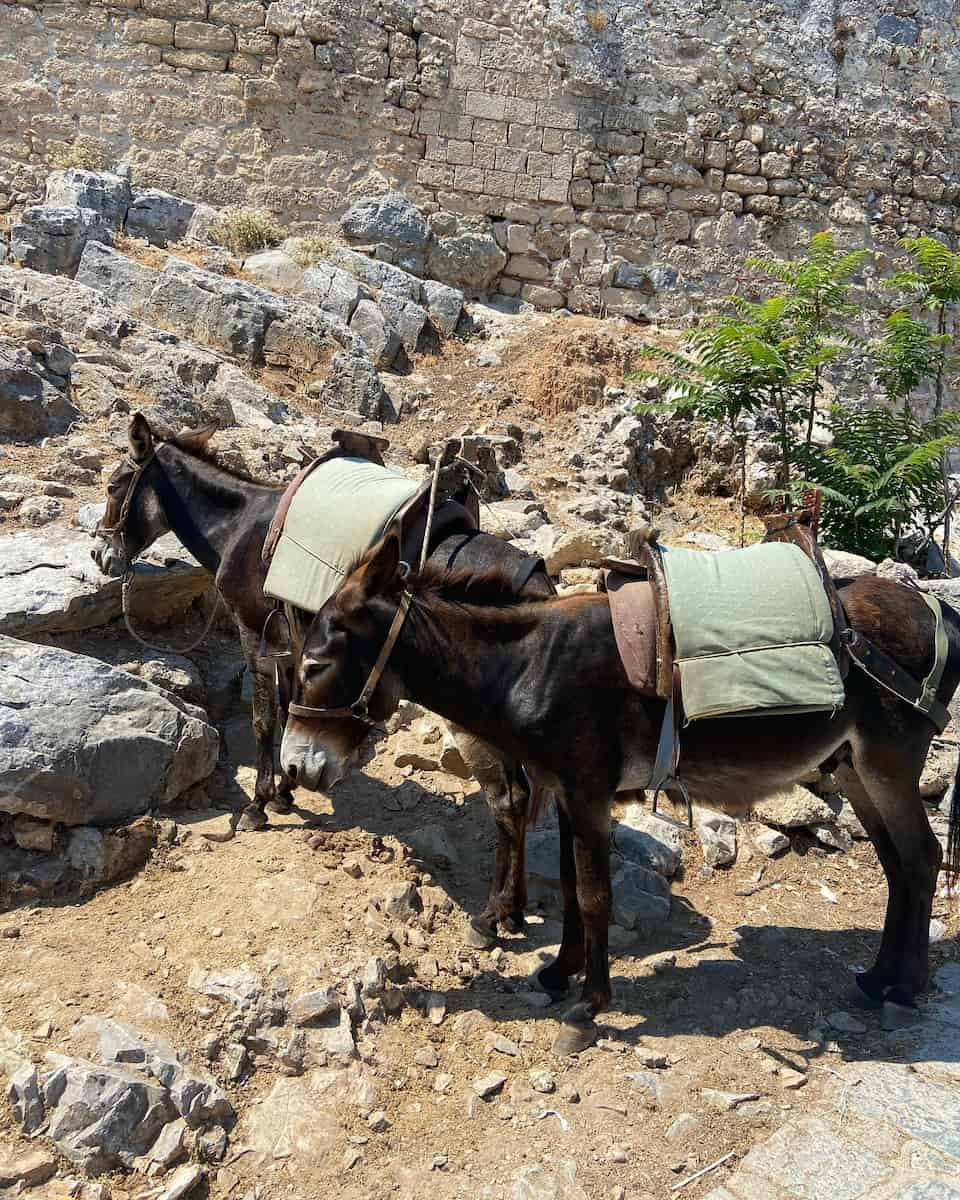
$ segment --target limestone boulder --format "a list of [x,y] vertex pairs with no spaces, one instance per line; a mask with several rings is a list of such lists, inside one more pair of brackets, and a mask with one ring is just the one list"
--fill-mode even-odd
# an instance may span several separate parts
[[454,287],[477,291],[487,291],[506,266],[507,256],[490,234],[471,231],[435,241],[429,246],[426,271],[434,280]]
[[361,349],[339,352],[332,361],[330,372],[319,393],[320,402],[334,412],[352,412],[370,420],[382,420],[392,407],[376,368],[370,357]]
[[252,276],[260,286],[276,290],[281,289],[295,292],[300,289],[305,270],[288,254],[282,248],[272,248],[250,256],[244,260],[243,267],[245,273]]
[[0,314],[28,321],[39,321],[58,330],[63,336],[80,338],[114,348],[136,328],[137,322],[129,312],[95,289],[60,276],[54,276],[30,269],[0,266]]
[[0,811],[66,824],[94,826],[122,823],[168,803],[214,771],[220,740],[215,729],[206,723],[202,711],[162,690],[87,656],[0,636]]
[[832,578],[850,580],[869,575],[875,575],[877,571],[877,564],[863,556],[844,551],[824,547],[823,554],[825,563]]
[[353,204],[341,218],[341,228],[345,236],[351,240],[369,243],[382,243],[396,249],[407,251],[423,251],[432,236],[427,221],[414,204],[401,193],[391,192],[381,197],[360,200]]
[[834,810],[820,797],[798,783],[790,788],[777,792],[754,804],[751,813],[753,819],[778,828],[792,829],[823,822],[832,822],[835,817]]
[[68,398],[62,377],[53,377],[45,363],[29,351],[0,337],[0,441],[28,441],[65,432],[70,425],[81,417],[81,413]]
[[124,230],[130,236],[143,239],[150,243],[161,247],[184,240],[197,207],[194,203],[158,189],[147,189],[136,194],[126,211]]
[[121,305],[135,314],[142,313],[159,278],[159,272],[146,266],[100,242],[88,241],[83,250],[75,275],[77,281],[109,297],[113,303]]
[[400,335],[379,306],[371,300],[360,300],[350,321],[350,328],[363,342],[375,366],[379,368],[389,368],[396,358],[401,346]]
[[[0,634],[20,638],[32,638],[42,634],[83,630],[101,626],[121,616],[121,580],[103,575],[91,558],[92,539],[76,531],[54,527],[39,534],[20,532],[0,538]],[[211,576],[187,553],[173,536],[168,534],[143,553],[136,566],[132,608],[135,620],[157,624],[184,610],[211,587]]]
[[349,272],[329,263],[319,263],[303,272],[298,294],[305,300],[338,317],[348,323],[361,299],[372,299],[373,293]]
[[98,172],[76,168],[52,171],[47,177],[45,199],[47,205],[62,207],[75,207],[93,212],[104,227],[114,231],[121,230],[132,197],[130,183],[126,176],[103,171]]
[[110,235],[95,213],[87,209],[46,205],[36,205],[25,208],[18,223],[12,226],[10,237],[10,254],[12,259],[24,267],[46,274],[74,277],[88,239],[109,240]]

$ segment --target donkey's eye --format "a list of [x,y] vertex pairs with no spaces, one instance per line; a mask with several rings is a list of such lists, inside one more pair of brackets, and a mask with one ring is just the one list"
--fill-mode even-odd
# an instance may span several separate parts
[[314,681],[320,678],[324,672],[326,672],[332,664],[329,660],[312,660],[304,662],[302,669],[303,677],[305,681]]

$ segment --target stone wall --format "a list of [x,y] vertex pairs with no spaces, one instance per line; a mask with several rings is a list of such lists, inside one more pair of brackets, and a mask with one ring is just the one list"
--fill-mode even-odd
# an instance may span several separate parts
[[848,244],[891,248],[902,234],[937,230],[953,244],[959,224],[960,74],[955,5],[946,0],[795,0],[747,5],[736,0],[439,0],[431,7],[400,0],[80,0],[69,3],[0,0],[0,207],[34,195],[50,165],[133,166],[135,182],[210,202],[268,207],[294,228],[333,218],[359,197],[400,187],[434,218],[439,236],[472,221],[489,225],[509,257],[497,287],[546,307],[675,318],[738,286],[737,271],[749,252],[791,253],[816,228],[834,227]]

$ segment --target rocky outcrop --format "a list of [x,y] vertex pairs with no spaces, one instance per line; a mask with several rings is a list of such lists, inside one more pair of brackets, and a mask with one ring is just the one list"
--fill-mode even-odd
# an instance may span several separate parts
[[[31,339],[32,349],[24,348],[16,341],[0,336],[0,440],[28,441],[64,432],[81,414],[68,397],[67,379],[52,372],[45,357],[43,343]],[[72,355],[63,347],[62,362],[56,362],[69,374]]]
[[0,652],[0,811],[71,825],[116,824],[171,802],[189,787],[208,776],[216,764],[219,740],[216,730],[206,723],[202,711],[155,687],[91,658],[2,636]]
[[11,228],[10,251],[12,259],[27,268],[53,275],[75,276],[83,251],[89,239],[111,239],[109,234],[97,216],[88,209],[43,205],[29,207],[24,210],[19,221]]
[[[121,616],[121,580],[103,575],[90,558],[91,541],[86,535],[66,529],[51,529],[42,534],[18,533],[0,538],[0,634],[19,638],[98,627]],[[133,595],[133,612],[135,619],[157,624],[186,609],[212,586],[209,574],[195,562],[171,534],[155,542],[138,560]]]

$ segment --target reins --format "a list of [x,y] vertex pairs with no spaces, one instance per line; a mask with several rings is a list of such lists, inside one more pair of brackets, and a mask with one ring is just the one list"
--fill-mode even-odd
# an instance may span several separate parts
[[166,654],[185,654],[193,650],[206,638],[218,613],[222,600],[220,592],[216,589],[216,598],[203,629],[198,637],[183,647],[164,646],[148,641],[137,632],[132,623],[132,593],[135,577],[133,562],[126,550],[125,528],[137,488],[147,468],[157,457],[155,448],[140,463],[126,455],[123,461],[132,466],[134,473],[121,506],[120,513],[116,524],[110,527],[97,526],[94,536],[113,537],[119,536],[123,549],[125,567],[121,585],[121,609],[126,628],[132,638],[147,649]]
[[[292,715],[307,718],[355,718],[371,726],[376,724],[369,717],[369,705],[401,634],[414,599],[413,593],[405,587],[402,592],[398,608],[393,618],[385,641],[358,697],[349,706],[325,707],[304,705],[294,702],[287,703],[287,712]],[[418,568],[422,570],[428,556],[430,539],[435,513],[435,504],[442,459],[438,457],[434,469]],[[409,570],[409,565],[402,561],[400,565],[405,577]]]

